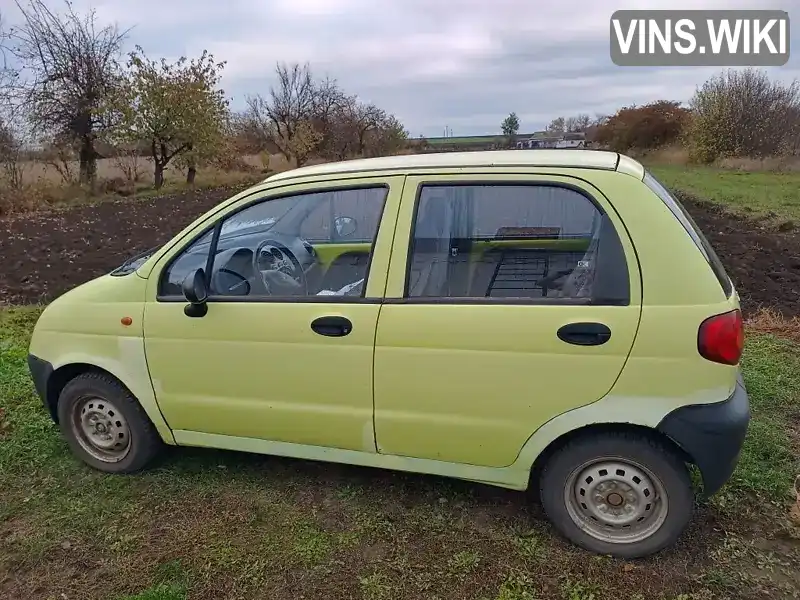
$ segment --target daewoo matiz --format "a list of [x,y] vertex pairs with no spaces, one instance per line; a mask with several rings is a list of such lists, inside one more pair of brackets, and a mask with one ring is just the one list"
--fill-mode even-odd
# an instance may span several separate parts
[[43,311],[31,339],[29,365],[38,393],[76,455],[91,466],[110,473],[135,472],[151,462],[163,444],[221,448],[434,474],[522,490],[535,487],[548,517],[563,535],[592,551],[627,557],[643,556],[673,544],[690,519],[694,495],[687,465],[698,466],[705,494],[715,494],[734,469],[749,421],[749,406],[738,365],[744,340],[738,295],[713,250],[679,202],[639,162],[612,152],[580,150],[522,150],[387,157],[310,166],[275,175],[215,207],[163,246],[61,296]]

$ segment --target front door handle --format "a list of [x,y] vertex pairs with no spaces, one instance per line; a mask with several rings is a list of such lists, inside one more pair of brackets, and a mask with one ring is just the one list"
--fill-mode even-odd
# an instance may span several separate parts
[[579,322],[565,325],[558,329],[557,336],[564,342],[575,345],[588,346],[601,345],[607,342],[611,337],[611,329],[602,323],[590,322]]
[[353,330],[352,322],[347,318],[339,316],[326,316],[315,319],[311,324],[311,329],[316,333],[324,336],[333,337],[340,337],[348,335]]

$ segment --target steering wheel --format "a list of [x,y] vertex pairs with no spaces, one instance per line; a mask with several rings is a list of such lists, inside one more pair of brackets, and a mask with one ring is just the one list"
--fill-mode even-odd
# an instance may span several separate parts
[[274,295],[273,288],[282,288],[289,291],[289,295],[298,295],[298,291],[308,296],[308,284],[306,274],[297,258],[286,245],[273,239],[268,239],[260,242],[253,255],[253,266],[254,272],[259,274],[263,285],[268,295]]

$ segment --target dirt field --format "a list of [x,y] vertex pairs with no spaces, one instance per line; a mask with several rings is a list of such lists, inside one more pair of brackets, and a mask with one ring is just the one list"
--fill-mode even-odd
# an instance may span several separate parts
[[[25,304],[49,301],[72,287],[109,271],[134,254],[165,242],[192,220],[238,190],[222,189],[182,194],[134,202],[127,200],[46,213],[41,213],[0,221],[0,303]],[[767,220],[743,221],[726,213],[715,204],[702,203],[682,194],[685,204],[717,250],[739,289],[745,313],[751,313],[762,307],[772,307],[787,316],[800,316],[800,231],[779,231]]]

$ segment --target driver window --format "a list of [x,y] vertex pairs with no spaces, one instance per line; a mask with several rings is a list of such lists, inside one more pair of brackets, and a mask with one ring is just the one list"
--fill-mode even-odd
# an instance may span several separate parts
[[371,242],[375,235],[382,215],[385,188],[363,188],[356,190],[336,190],[324,193],[324,197],[301,223],[299,235],[313,244],[326,243],[338,243]]
[[[363,297],[368,266],[388,188],[376,187],[307,193],[266,200],[250,206],[232,215],[223,221],[211,271],[209,286],[211,299],[230,296],[273,297],[344,296]],[[319,245],[339,241],[347,243],[322,250]]]

